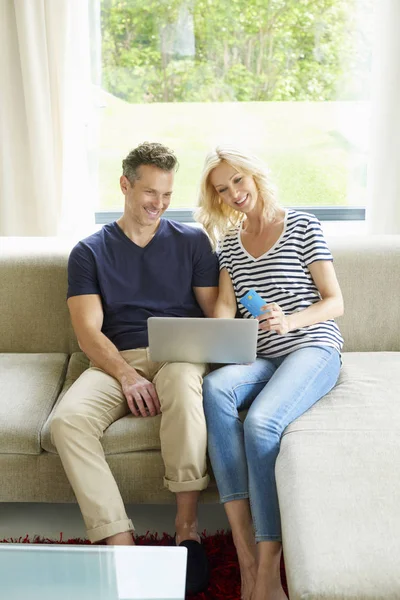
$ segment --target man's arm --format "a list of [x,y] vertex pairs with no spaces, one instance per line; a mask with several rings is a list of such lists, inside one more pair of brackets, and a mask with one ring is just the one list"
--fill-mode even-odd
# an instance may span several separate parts
[[217,301],[215,305],[214,314],[213,316],[217,318],[233,318],[236,316],[237,306],[233,285],[229,274],[226,268],[222,268],[220,272],[219,285],[219,293]]
[[213,317],[216,303],[218,296],[218,287],[193,287],[193,291],[195,295],[197,301],[205,316],[208,317]]
[[159,414],[160,410],[159,400],[154,385],[143,377],[125,361],[114,344],[101,332],[104,315],[100,296],[96,294],[86,294],[68,298],[68,305],[74,330],[80,347],[90,359],[93,364],[112,376],[119,381],[131,411],[136,416],[143,416]]
[[218,259],[211,246],[210,240],[203,230],[194,229],[193,234],[196,238],[196,244],[194,245],[193,264],[192,289],[198,303],[206,317],[213,317],[215,305],[218,295]]

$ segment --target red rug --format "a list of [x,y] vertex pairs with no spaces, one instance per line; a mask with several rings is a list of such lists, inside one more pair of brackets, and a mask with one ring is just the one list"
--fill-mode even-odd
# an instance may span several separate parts
[[[240,600],[240,577],[237,557],[230,533],[218,532],[213,535],[207,535],[203,532],[202,541],[206,549],[210,564],[211,570],[210,584],[206,592],[186,597],[191,600]],[[64,540],[61,532],[59,540],[36,537],[31,539],[27,536],[23,538],[13,538],[0,540],[0,543],[34,543],[57,544],[90,544],[89,540],[75,539]],[[164,533],[161,537],[148,533],[143,536],[137,536],[134,541],[139,545],[171,545],[172,537]],[[282,561],[281,571],[284,587],[287,594],[286,580]]]

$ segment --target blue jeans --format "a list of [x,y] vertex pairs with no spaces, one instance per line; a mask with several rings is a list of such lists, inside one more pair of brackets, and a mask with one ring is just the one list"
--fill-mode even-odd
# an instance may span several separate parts
[[[251,364],[225,366],[212,372],[203,379],[203,398],[208,431],[208,450],[222,503],[249,498],[256,537],[256,541],[281,541],[280,517],[275,476],[275,465],[279,450],[281,437],[285,428],[333,388],[338,378],[341,364],[340,355],[334,348],[326,346],[315,346],[299,349],[287,355],[275,358],[259,358]],[[239,417],[239,410],[249,409],[244,424]]]

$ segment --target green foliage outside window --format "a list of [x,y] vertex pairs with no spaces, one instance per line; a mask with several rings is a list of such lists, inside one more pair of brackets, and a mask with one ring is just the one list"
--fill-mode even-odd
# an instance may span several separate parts
[[281,201],[288,206],[340,206],[365,204],[368,149],[369,90],[373,32],[373,6],[377,0],[101,0],[102,68],[100,175],[101,208],[121,207],[122,200],[117,190],[122,156],[143,140],[157,140],[175,149],[180,161],[172,203],[174,208],[189,208],[197,202],[197,184],[206,152],[217,144],[227,142],[252,151],[266,162],[279,189]]
[[361,100],[368,99],[368,69],[370,60],[372,31],[359,29],[357,25],[358,11],[372,11],[372,0],[147,0],[101,0],[103,87],[112,94],[131,103],[167,102],[298,101]]

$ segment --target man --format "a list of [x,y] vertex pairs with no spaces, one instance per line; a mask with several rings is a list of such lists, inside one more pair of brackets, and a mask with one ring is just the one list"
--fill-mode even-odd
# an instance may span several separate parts
[[187,591],[201,591],[208,583],[207,559],[197,531],[197,506],[199,494],[209,484],[206,469],[206,429],[202,403],[202,378],[206,371],[206,365],[183,363],[153,363],[148,354],[147,318],[151,316],[175,316],[188,317],[211,316],[217,295],[218,265],[207,237],[203,230],[160,218],[170,204],[177,161],[172,151],[158,143],[145,143],[132,150],[122,164],[123,170],[119,185],[125,197],[124,213],[121,218],[77,244],[71,252],[68,267],[68,304],[72,322],[80,347],[91,360],[91,367],[82,374],[61,400],[51,424],[52,436],[83,515],[89,540],[94,543],[103,540],[108,544],[133,544],[133,524],[127,517],[119,490],[105,459],[100,439],[108,425],[131,411],[138,419],[161,414],[160,440],[165,469],[164,485],[177,497],[176,543],[188,547]]

